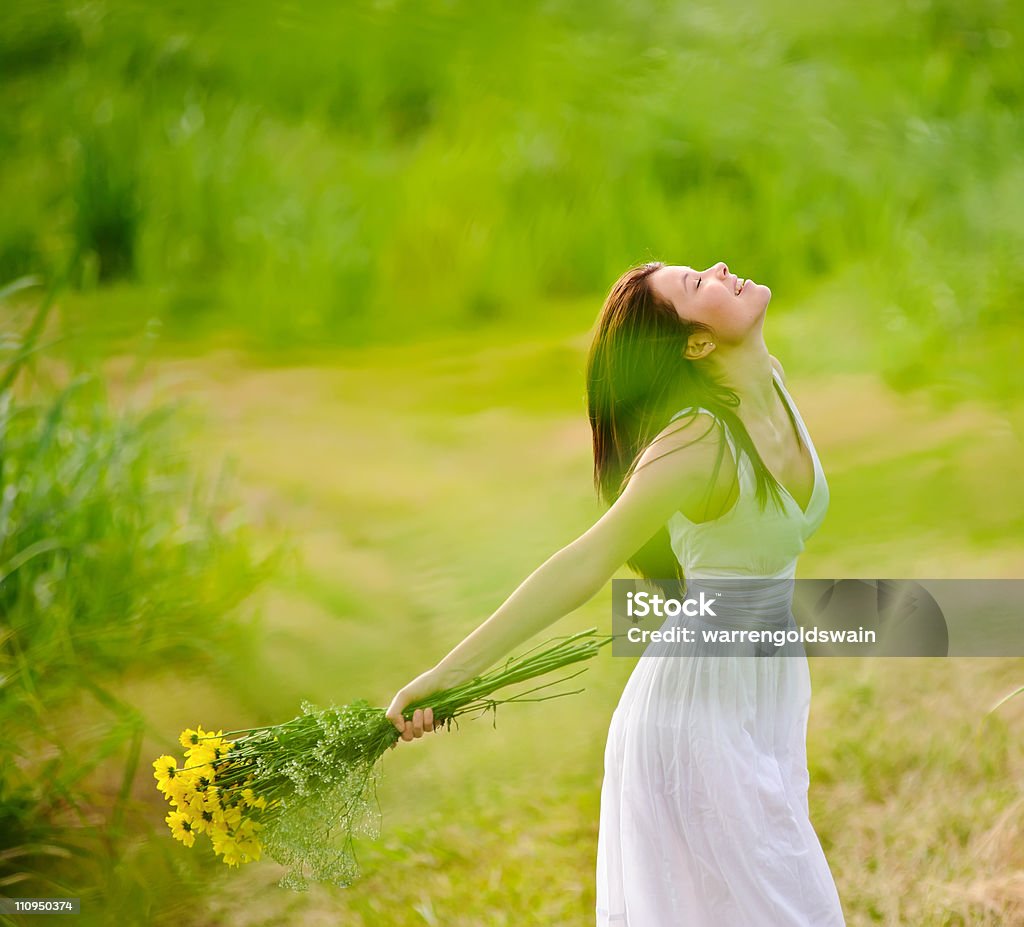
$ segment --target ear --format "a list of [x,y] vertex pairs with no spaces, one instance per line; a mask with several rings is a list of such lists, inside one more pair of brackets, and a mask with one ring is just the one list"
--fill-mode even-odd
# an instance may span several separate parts
[[715,345],[708,333],[695,333],[690,335],[683,353],[684,358],[688,360],[699,360],[708,356],[714,350]]

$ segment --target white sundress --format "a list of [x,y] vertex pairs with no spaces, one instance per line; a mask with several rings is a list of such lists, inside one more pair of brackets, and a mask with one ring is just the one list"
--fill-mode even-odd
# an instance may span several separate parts
[[[807,656],[768,655],[752,644],[749,654],[717,655],[698,644],[682,652],[651,642],[632,671],[611,720],[605,752],[597,855],[596,910],[598,927],[842,927],[845,923],[834,880],[809,816],[806,734],[811,692]],[[772,373],[814,461],[814,486],[806,510],[784,489],[785,511],[780,511],[770,500],[763,511],[756,500],[752,463],[726,428],[726,438],[738,464],[739,496],[731,509],[718,519],[697,525],[677,511],[668,523],[673,549],[685,572],[687,598],[723,577],[759,577],[758,624],[795,628],[791,607],[797,558],[825,516],[829,493],[822,466],[803,420],[777,373]],[[669,617],[661,628],[682,625],[698,627],[716,619]]]

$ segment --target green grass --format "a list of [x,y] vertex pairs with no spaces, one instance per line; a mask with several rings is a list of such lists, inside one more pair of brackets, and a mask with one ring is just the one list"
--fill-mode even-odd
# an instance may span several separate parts
[[[16,534],[0,534],[0,563],[62,530],[76,558],[31,558],[14,610],[4,598],[0,628],[18,627],[34,647],[0,706],[3,735],[38,767],[1,795],[3,853],[31,840],[57,849],[39,869],[89,900],[81,923],[274,924],[314,921],[385,925],[590,924],[601,760],[608,721],[631,665],[612,659],[588,670],[585,695],[510,711],[388,756],[382,840],[365,846],[366,881],[346,892],[281,893],[271,863],[236,873],[170,841],[145,759],[169,750],[184,726],[270,724],[295,715],[300,701],[385,700],[488,616],[534,567],[596,520],[581,376],[588,329],[611,282],[631,263],[652,258],[704,267],[718,260],[774,289],[765,334],[817,443],[831,487],[831,512],[800,563],[804,576],[1021,576],[1020,291],[1024,228],[1023,11],[1000,1],[662,4],[528,2],[491,9],[464,3],[231,4],[37,1],[0,10],[0,196],[0,281],[31,273],[51,283],[72,270],[43,338],[60,339],[3,452],[21,463]],[[1021,682],[1021,661],[817,661],[811,735],[812,808],[852,925],[1010,925],[1020,921],[1021,698],[983,724],[984,709]],[[229,452],[243,493],[227,524],[261,526],[237,548],[218,546],[214,495],[188,495],[189,477]],[[295,547],[259,600],[247,599],[246,543],[272,549],[287,536]],[[36,811],[52,781],[88,791],[80,817]],[[554,634],[609,623],[604,595],[549,630]],[[245,630],[201,620],[232,605],[261,608],[262,621]],[[173,547],[174,500],[196,516],[199,539]],[[67,392],[51,357],[94,377]],[[154,412],[170,400],[196,400],[194,420]],[[0,856],[3,874],[22,872],[24,856]],[[38,737],[6,722],[44,719]],[[6,679],[16,659],[0,644]]]
[[84,8],[63,1],[11,6],[0,21],[3,199],[13,205],[0,219],[0,278],[74,265],[77,288],[67,307],[84,322],[131,334],[154,316],[179,337],[225,335],[252,348],[406,342],[501,324],[533,329],[589,325],[596,303],[627,264],[654,257],[702,267],[720,259],[800,303],[841,289],[843,309],[862,317],[872,333],[872,364],[900,388],[933,382],[937,353],[956,369],[952,388],[996,396],[1013,395],[1024,205],[1024,124],[1021,119],[1023,13],[1012,3],[941,0],[909,4],[834,2],[811,11],[783,0],[761,4],[590,3],[584,18],[573,3],[524,3],[485,12],[470,3],[249,4],[245,11],[189,1],[159,8],[114,0]]
[[[156,362],[151,382],[188,382],[188,395],[205,398],[209,425],[196,437],[198,453],[228,452],[237,461],[245,496],[279,531],[295,537],[299,555],[267,589],[263,632],[245,656],[211,671],[178,667],[161,675],[137,674],[118,690],[149,722],[143,755],[160,753],[182,727],[196,723],[240,727],[286,720],[304,697],[323,705],[363,697],[382,705],[408,680],[438,659],[492,611],[539,562],[587,527],[599,512],[590,487],[587,433],[579,392],[565,386],[582,375],[583,338],[536,338],[516,344],[453,339],[416,347],[343,353],[320,365],[256,367],[225,353]],[[283,870],[269,862],[231,873],[211,855],[173,845],[160,820],[162,802],[145,774],[132,784],[141,835],[116,873],[127,885],[145,879],[152,923],[275,925],[326,916],[345,924],[436,924],[591,923],[602,752],[608,721],[633,662],[607,658],[587,670],[584,695],[499,712],[496,729],[488,717],[387,754],[380,793],[382,839],[358,843],[365,878],[345,892],[321,887],[297,897],[275,887]],[[815,693],[809,737],[812,816],[828,852],[851,925],[1011,925],[1019,916],[1019,796],[1024,764],[1020,699],[985,721],[987,707],[1020,682],[1021,660],[915,660],[819,659],[812,667]],[[868,375],[799,376],[800,358],[782,353],[790,384],[825,462],[833,496],[828,518],[801,560],[801,576],[1020,575],[1019,525],[1007,513],[1021,510],[1012,434],[998,438],[998,413],[980,406],[951,414],[919,397],[901,397]],[[546,635],[611,624],[606,593],[545,631]],[[1003,503],[967,513],[948,499],[952,485],[958,493],[982,486]],[[130,921],[143,901],[128,891],[119,909]]]
[[188,457],[185,420],[171,403],[135,410],[114,408],[103,377],[60,364],[39,348],[48,306],[44,301],[29,324],[0,331],[0,690],[0,890],[25,896],[67,894],[69,884],[88,890],[83,873],[100,883],[132,828],[126,826],[131,785],[138,776],[145,720],[116,690],[127,670],[161,672],[168,666],[215,666],[229,648],[237,659],[254,627],[238,609],[273,566],[276,556],[258,554],[243,515],[229,497],[228,473],[202,473]]

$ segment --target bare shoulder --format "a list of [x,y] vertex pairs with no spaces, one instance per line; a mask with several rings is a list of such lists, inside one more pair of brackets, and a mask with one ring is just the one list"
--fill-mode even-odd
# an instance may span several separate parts
[[780,377],[784,382],[785,376],[784,370],[778,359],[773,355],[769,355],[772,364],[774,368],[779,372]]
[[636,462],[622,491],[599,520],[570,546],[583,552],[584,561],[592,564],[594,572],[604,582],[618,566],[641,547],[678,512],[696,512],[707,506],[706,493],[709,475],[714,472],[720,442],[724,444],[722,426],[716,417],[694,411],[670,422],[651,440]]
[[692,448],[694,452],[687,456],[689,460],[699,460],[710,449],[717,447],[721,424],[716,417],[707,412],[694,409],[673,420],[656,435],[644,453],[644,457],[651,455],[655,457],[669,451],[678,451]]
[[726,440],[725,426],[720,419],[706,412],[695,411],[670,423],[646,448],[638,463],[638,472],[647,467],[651,483],[660,483],[667,494],[673,494],[675,504],[673,510],[681,512],[691,521],[696,522],[719,517],[731,507],[737,497],[737,465]]

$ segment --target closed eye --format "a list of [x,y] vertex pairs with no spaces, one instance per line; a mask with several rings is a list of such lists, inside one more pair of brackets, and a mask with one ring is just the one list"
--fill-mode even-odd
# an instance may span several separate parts
[[701,282],[701,277],[699,276],[698,275],[695,290],[700,288],[699,287]]

